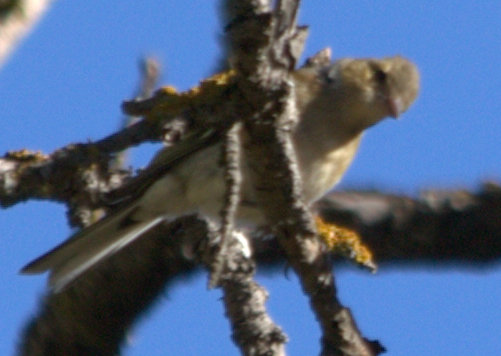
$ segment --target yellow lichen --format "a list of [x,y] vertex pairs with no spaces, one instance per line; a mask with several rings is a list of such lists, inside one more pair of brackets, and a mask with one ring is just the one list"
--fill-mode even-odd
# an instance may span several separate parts
[[223,91],[232,83],[235,76],[235,71],[229,69],[229,71],[217,74],[202,81],[199,85],[184,92],[179,92],[172,86],[166,86],[161,88],[155,93],[154,97],[158,99],[155,105],[147,116],[147,119],[154,119],[159,116],[168,115],[176,115],[189,108],[215,102],[221,95]]
[[318,233],[321,238],[331,251],[338,253],[356,262],[357,264],[374,272],[376,271],[376,265],[373,260],[373,256],[370,250],[362,241],[359,235],[355,232],[349,229],[325,222],[322,218],[316,216],[315,221]]
[[5,158],[9,159],[9,158],[17,161],[28,162],[40,162],[45,160],[48,159],[48,156],[39,151],[33,151],[26,149],[20,149],[22,150],[12,151],[8,151],[5,156]]

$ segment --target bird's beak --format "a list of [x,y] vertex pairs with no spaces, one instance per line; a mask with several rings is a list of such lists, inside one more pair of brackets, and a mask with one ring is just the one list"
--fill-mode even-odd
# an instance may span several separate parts
[[404,110],[402,101],[400,97],[394,97],[390,95],[386,98],[386,102],[388,110],[389,116],[393,118],[397,119],[403,111]]

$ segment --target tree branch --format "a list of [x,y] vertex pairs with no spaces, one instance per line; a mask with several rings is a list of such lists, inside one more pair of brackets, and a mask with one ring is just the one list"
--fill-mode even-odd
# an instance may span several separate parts
[[229,28],[230,41],[233,52],[233,65],[240,75],[237,84],[251,109],[244,117],[246,133],[244,149],[258,200],[291,265],[299,276],[304,291],[309,297],[312,308],[321,325],[322,333],[322,355],[376,355],[377,350],[361,336],[347,309],[343,308],[337,299],[331,265],[323,245],[317,237],[312,218],[308,209],[302,201],[302,187],[289,133],[298,119],[288,72],[294,69],[304,36],[304,29],[296,27],[296,18],[299,1],[278,1],[275,11],[270,11],[267,1],[250,1],[228,2],[234,19]]
[[[361,191],[333,192],[317,203],[316,211],[327,222],[353,229],[361,235],[364,243],[370,248],[379,267],[399,266],[403,264],[418,266],[426,266],[432,264],[436,267],[449,267],[453,266],[479,268],[494,266],[501,261],[501,185],[492,182],[485,184],[478,192],[470,192],[463,190],[430,190],[416,198],[391,194],[375,191]],[[262,238],[255,237],[252,241],[258,264],[263,267],[281,270],[285,261],[285,256],[276,239],[270,237],[270,230],[266,229],[256,234]]]
[[[205,238],[205,230],[191,218],[186,218],[177,222],[151,230],[143,239],[139,239],[104,261],[59,293],[50,293],[42,299],[40,312],[26,325],[17,355],[28,356],[105,355],[118,355],[127,333],[133,322],[149,308],[165,287],[180,279],[184,279],[194,271],[194,263],[183,255],[183,246],[186,242],[183,236]],[[186,230],[191,235],[185,235]],[[166,351],[170,345],[165,345]]]
[[222,154],[223,158],[224,176],[226,189],[224,197],[223,208],[221,212],[221,219],[219,251],[215,254],[214,259],[210,264],[210,269],[211,273],[209,285],[212,288],[220,285],[220,279],[227,262],[224,260],[229,258],[227,249],[230,239],[234,233],[234,221],[240,201],[241,184],[242,180],[240,149],[240,139],[241,123],[236,123],[227,133],[223,143],[223,150]]
[[287,337],[282,331],[272,320],[265,307],[265,303],[268,298],[267,291],[254,280],[256,265],[248,240],[243,234],[235,232],[227,236],[225,244],[225,253],[221,254],[220,234],[209,234],[210,238],[197,239],[189,238],[192,242],[190,247],[186,243],[185,251],[194,251],[187,254],[194,256],[205,265],[207,269],[212,270],[214,261],[217,257],[224,257],[224,267],[220,271],[218,285],[222,288],[226,314],[231,323],[233,340],[240,349],[243,355],[256,356],[285,356],[285,344]]
[[[29,198],[47,199],[66,202],[72,207],[104,207],[102,195],[119,186],[130,176],[129,172],[109,170],[109,160],[116,152],[145,141],[159,141],[165,132],[165,124],[180,120],[189,126],[205,125],[224,132],[240,117],[245,123],[244,148],[262,206],[278,239],[252,240],[258,263],[270,265],[288,262],[298,274],[322,328],[322,355],[372,355],[381,352],[381,346],[362,337],[349,312],[337,299],[330,257],[316,236],[310,213],[301,200],[301,186],[289,134],[297,119],[289,74],[294,68],[306,35],[306,29],[296,26],[297,1],[278,1],[275,10],[269,9],[268,1],[249,1],[226,1],[232,22],[227,25],[237,76],[222,100],[200,103],[183,112],[183,116],[161,112],[161,120],[144,119],[128,128],[94,143],[70,145],[48,156],[26,151],[11,152],[0,159],[0,204],[9,206]],[[45,296],[38,316],[27,326],[20,351],[21,355],[118,354],[128,328],[171,282],[196,270],[195,259],[207,265],[215,244],[206,240],[207,229],[191,218],[184,218],[149,233],[87,273],[62,293]],[[501,248],[501,190],[498,185],[488,185],[478,195],[463,192],[429,193],[420,200],[373,193],[336,193],[319,203],[319,210],[326,220],[354,228],[362,235],[380,262],[414,261],[439,262],[462,261],[485,262],[499,259]],[[285,336],[266,313],[264,306],[266,292],[252,280],[255,267],[254,262],[246,255],[243,240],[230,239],[226,263],[230,268],[221,277],[228,314],[233,326],[233,337],[244,353],[251,354],[251,350],[260,350],[257,354],[284,354]],[[123,103],[126,112],[146,116],[162,99],[161,92],[150,99]],[[223,234],[230,236],[231,223]],[[228,219],[234,203],[230,201]]]
[[[60,355],[75,354],[75,347],[101,347],[102,354],[114,354],[123,342],[127,329],[172,282],[184,279],[198,269],[188,251],[195,250],[195,246],[205,239],[205,228],[191,218],[186,218],[173,224],[151,232],[147,237],[138,240],[89,272],[62,293],[45,297],[38,315],[30,323],[25,330],[19,355]],[[319,208],[321,214],[331,222],[344,223],[362,233],[365,241],[372,249],[379,263],[432,263],[436,267],[460,263],[475,266],[481,266],[501,260],[501,187],[490,182],[479,193],[470,193],[463,191],[430,191],[417,200],[374,192],[336,192],[321,201]],[[252,239],[255,255],[260,266],[283,266],[286,258],[276,239]],[[52,351],[55,344],[60,346],[60,352]],[[75,339],[80,340],[78,344],[71,344]],[[230,292],[224,292],[231,301]],[[283,268],[275,268],[281,274]],[[343,317],[346,322],[350,319]]]
[[[161,74],[160,63],[152,57],[145,57],[139,61],[140,78],[139,83],[135,96],[135,101],[144,100],[152,97]],[[118,169],[124,166],[127,159],[127,151],[125,150],[117,153],[111,163],[111,169]],[[124,115],[122,123],[122,127],[128,127],[140,121],[140,117],[132,115]]]
[[500,262],[501,256],[501,186],[496,183],[487,183],[477,192],[470,192],[463,190],[430,190],[423,193],[418,199],[376,192],[334,192],[320,202],[319,209],[326,220],[354,229],[361,234],[365,242],[374,253],[376,262],[386,263],[459,264],[467,266],[484,266],[488,263]]

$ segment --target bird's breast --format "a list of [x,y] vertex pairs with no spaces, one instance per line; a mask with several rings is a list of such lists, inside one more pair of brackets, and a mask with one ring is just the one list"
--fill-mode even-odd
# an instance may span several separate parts
[[297,152],[303,183],[303,191],[306,202],[311,203],[315,202],[328,192],[341,178],[351,163],[359,146],[361,135],[358,135],[352,139],[332,146],[331,150],[322,150],[318,153],[313,150],[304,150]]

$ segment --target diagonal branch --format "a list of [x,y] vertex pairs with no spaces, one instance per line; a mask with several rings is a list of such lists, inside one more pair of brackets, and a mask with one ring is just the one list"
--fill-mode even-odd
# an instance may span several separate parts
[[[185,244],[184,250],[194,257],[209,269],[213,269],[214,261],[217,256],[225,259],[220,262],[224,263],[224,267],[220,272],[218,284],[222,289],[226,315],[230,321],[232,330],[232,339],[244,355],[255,356],[285,356],[285,344],[287,337],[280,328],[273,321],[266,310],[265,303],[268,298],[267,291],[254,280],[256,265],[248,240],[243,234],[234,232],[228,236],[225,245],[225,253],[221,255],[221,249],[218,234],[206,232],[206,234],[195,239],[192,237],[187,240],[192,242]],[[188,230],[185,237],[191,235]],[[205,238],[208,233],[209,239]]]
[[234,235],[234,223],[235,217],[240,200],[240,196],[242,177],[240,162],[241,161],[240,152],[240,139],[241,123],[236,123],[227,133],[223,145],[223,159],[225,186],[226,188],[221,216],[220,241],[219,246],[210,267],[211,273],[209,285],[212,288],[220,285],[220,280],[227,261],[224,260],[229,258],[227,250],[230,238]]

